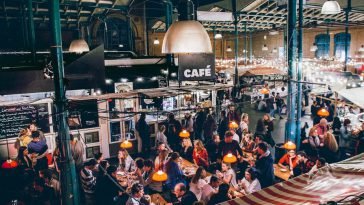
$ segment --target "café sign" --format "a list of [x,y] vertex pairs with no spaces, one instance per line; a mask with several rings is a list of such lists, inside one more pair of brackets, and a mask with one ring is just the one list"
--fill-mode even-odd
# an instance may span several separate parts
[[179,66],[179,78],[178,76],[179,81],[194,81],[211,80],[215,79],[215,59],[214,54],[183,54],[179,56],[178,62]]

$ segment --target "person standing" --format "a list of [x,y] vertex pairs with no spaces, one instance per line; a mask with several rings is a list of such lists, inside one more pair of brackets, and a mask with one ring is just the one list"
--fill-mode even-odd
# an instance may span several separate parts
[[136,124],[136,130],[137,130],[142,141],[142,153],[146,154],[149,153],[150,153],[151,144],[150,141],[150,128],[146,121],[146,114],[144,113],[142,113],[137,123]]
[[236,110],[235,111],[235,107],[234,105],[230,105],[229,110],[228,114],[227,112],[227,117],[229,121],[229,122],[231,121],[235,121],[238,125],[240,122],[240,117]]
[[194,128],[195,134],[195,139],[202,139],[202,137],[203,125],[206,119],[206,115],[204,111],[200,108],[202,107],[198,107],[197,110],[197,112],[195,116],[195,121],[194,125],[195,129]]
[[191,113],[186,113],[184,119],[183,124],[183,128],[187,130],[190,134],[191,137],[195,136],[194,135],[194,123]]
[[179,133],[181,132],[182,128],[181,123],[175,119],[175,117],[173,113],[170,113],[168,118],[168,126],[167,135],[169,144],[173,151],[174,150],[179,150],[180,148],[180,142]]
[[78,172],[82,169],[83,163],[84,147],[81,141],[74,137],[74,135],[70,134],[70,138],[71,152],[73,158],[75,162],[76,167],[76,171]]
[[258,148],[257,149],[258,155],[257,160],[255,164],[256,169],[260,172],[260,176],[258,178],[261,183],[261,187],[264,188],[273,185],[274,181],[274,177],[273,158],[270,152],[266,143],[264,142],[263,142],[258,144]]
[[86,162],[85,162],[84,166],[81,171],[80,173],[81,183],[83,190],[85,194],[85,204],[92,205],[94,204],[95,197],[96,183],[96,178],[93,174],[92,169],[93,171],[95,167],[97,163],[98,162],[94,159],[92,159]]
[[47,147],[46,141],[40,139],[40,134],[38,131],[34,131],[32,132],[32,136],[33,140],[28,144],[28,151],[31,156],[32,159],[35,164],[34,168],[36,172],[37,171],[45,169],[48,169],[48,161],[46,156],[48,149],[48,145]]
[[221,110],[221,114],[219,123],[217,133],[218,131],[219,136],[224,136],[226,132],[229,128],[228,127],[229,122],[227,117],[226,116],[226,111],[223,110],[222,112]]
[[204,123],[203,128],[204,134],[203,134],[205,141],[207,141],[211,140],[214,133],[217,129],[217,125],[216,122],[212,116],[212,115],[209,114],[207,117],[206,121]]

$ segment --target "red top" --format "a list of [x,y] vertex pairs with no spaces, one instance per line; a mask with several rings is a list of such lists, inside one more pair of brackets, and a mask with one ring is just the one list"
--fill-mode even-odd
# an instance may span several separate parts
[[[290,157],[288,153],[284,155],[279,161],[280,164],[285,165],[289,165],[289,159]],[[298,162],[298,158],[297,156],[293,158],[292,161],[292,165],[293,167],[291,168],[295,168],[297,166]]]
[[[201,150],[197,152],[195,148],[193,151],[193,158],[197,165],[200,166],[207,166],[209,165],[208,160],[208,155],[206,149]],[[201,160],[201,158],[203,159],[205,160]]]

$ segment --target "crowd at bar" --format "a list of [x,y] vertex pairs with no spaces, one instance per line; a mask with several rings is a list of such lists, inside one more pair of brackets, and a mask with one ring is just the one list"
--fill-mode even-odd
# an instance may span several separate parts
[[[218,115],[208,109],[197,108],[194,112],[187,112],[182,120],[176,120],[173,113],[168,115],[168,120],[160,126],[154,142],[150,140],[150,129],[144,114],[140,114],[135,128],[141,138],[143,152],[134,158],[127,152],[131,145],[121,142],[117,160],[104,159],[102,153],[96,153],[93,159],[83,161],[84,146],[71,136],[71,151],[75,162],[84,204],[125,204],[129,205],[144,204],[177,204],[190,205],[203,204],[212,205],[255,192],[279,182],[307,173],[313,173],[327,165],[364,152],[364,123],[360,126],[351,124],[349,118],[342,121],[333,115],[335,107],[328,100],[322,100],[320,96],[311,99],[310,113],[313,126],[303,125],[299,151],[293,141],[277,146],[272,135],[274,124],[284,118],[281,111],[286,99],[273,92],[265,95],[263,100],[267,105],[261,112],[265,112],[262,118],[257,120],[256,127],[251,126],[249,115],[238,111],[239,100],[231,97],[230,93],[226,92],[226,98],[233,102]],[[59,174],[60,170],[57,164],[58,148],[56,148],[51,156],[47,152],[48,148],[43,134],[34,123],[20,131],[15,145],[18,152],[17,160],[18,204],[59,204],[60,190]],[[276,159],[278,150],[286,150]],[[258,110],[259,100],[256,106]]]

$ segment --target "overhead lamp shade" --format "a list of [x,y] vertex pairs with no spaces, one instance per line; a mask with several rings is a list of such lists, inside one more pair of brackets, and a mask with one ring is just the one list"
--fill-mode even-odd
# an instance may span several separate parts
[[162,182],[167,181],[168,177],[168,175],[164,172],[161,170],[160,170],[156,172],[152,175],[152,180],[158,182]]
[[216,39],[222,39],[222,34],[220,33],[216,33],[214,37]]
[[262,47],[262,51],[268,51],[268,49],[267,45],[265,45]]
[[159,45],[160,43],[160,42],[156,37],[153,43],[155,44],[153,45]]
[[180,21],[174,22],[168,30],[164,37],[163,42],[162,49],[162,53],[166,54],[167,53],[212,53],[212,48],[210,39],[208,33],[199,21],[190,20],[188,21]]
[[186,130],[184,129],[179,133],[179,137],[184,138],[189,138],[190,137],[190,133]]
[[327,117],[331,114],[329,112],[326,108],[322,107],[324,108],[319,109],[317,113],[318,116],[323,117]]
[[269,35],[278,35],[279,33],[279,31],[275,30],[271,30],[273,31],[269,31]]
[[229,45],[226,50],[228,52],[232,52],[232,49]]
[[230,153],[226,155],[223,157],[223,162],[228,163],[235,163],[237,161],[237,157],[234,155]]
[[334,0],[327,0],[323,5],[321,10],[321,14],[339,14],[341,12],[341,8],[338,2]]
[[364,52],[364,45],[361,45],[360,49],[359,47],[359,52]]
[[236,129],[240,126],[234,121],[229,122],[229,125],[228,125],[230,129]]
[[289,141],[284,144],[284,149],[289,150],[295,150],[296,148],[296,146],[293,142]]
[[121,148],[126,149],[132,148],[133,146],[131,142],[127,140],[126,140],[124,141],[120,144],[120,146]]
[[275,48],[271,51],[274,53],[277,53],[278,52],[277,48]]
[[69,52],[81,53],[90,51],[89,47],[87,43],[84,39],[76,39],[78,40],[73,40],[70,45],[69,50]]
[[260,91],[260,93],[266,95],[264,94],[269,94],[270,93],[269,89],[265,88],[262,88]]
[[4,169],[12,169],[17,167],[18,165],[18,163],[14,160],[9,159],[7,160],[3,163],[1,167]]
[[312,52],[316,52],[318,48],[316,44],[314,43],[310,48],[311,53]]

